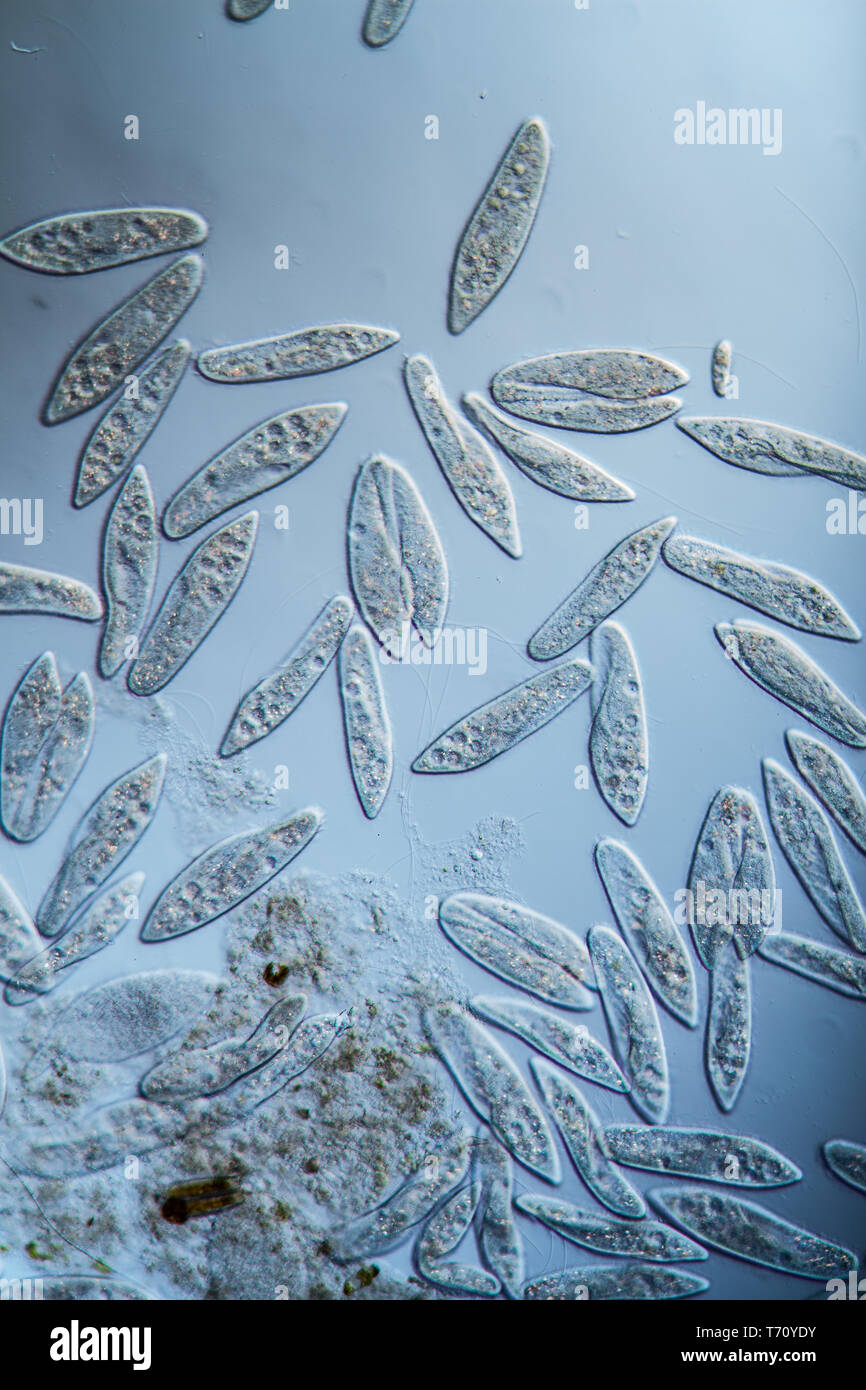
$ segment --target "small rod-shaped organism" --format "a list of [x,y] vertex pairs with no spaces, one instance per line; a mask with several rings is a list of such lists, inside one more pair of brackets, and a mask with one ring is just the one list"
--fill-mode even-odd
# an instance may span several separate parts
[[37,913],[37,925],[43,936],[56,938],[77,909],[107,880],[143,835],[157,811],[163,788],[167,757],[161,753],[123,774],[103,790],[89,808],[73,832],[60,868],[46,891]]
[[384,648],[396,657],[402,649],[404,631],[410,627],[425,645],[434,647],[445,619],[449,587],[448,569],[442,544],[423,498],[406,470],[383,455],[376,455],[361,466],[355,480],[348,520],[348,556],[352,588],[362,615]]
[[554,493],[580,501],[597,502],[618,502],[634,500],[635,494],[633,490],[598,465],[557,441],[518,425],[477,393],[469,393],[463,396],[463,409],[522,472],[534,482]]
[[229,757],[265,737],[289,717],[319,680],[335,657],[354,615],[354,606],[348,597],[339,594],[328,602],[280,666],[256,684],[240,701],[220,748],[221,757]]
[[468,714],[440,734],[413,762],[411,770],[421,773],[451,773],[467,771],[481,766],[507,751],[551,721],[589,688],[592,677],[592,667],[583,660],[573,660],[531,677]]
[[620,607],[645,581],[657,562],[662,544],[676,524],[676,518],[670,517],[653,523],[627,536],[594,566],[579,584],[541,625],[531,637],[527,645],[528,654],[536,660],[548,660],[563,655],[588,636],[596,626]]
[[366,816],[371,819],[378,815],[387,794],[393,772],[393,737],[374,646],[365,628],[359,623],[353,623],[343,640],[337,659],[346,744],[352,775],[359,801]]
[[439,903],[439,924],[446,936],[472,959],[498,977],[548,1003],[565,1009],[585,1010],[593,1007],[592,970],[589,953],[583,941],[561,924],[535,910],[491,894],[458,891]]
[[513,558],[519,558],[522,553],[515,503],[507,477],[487,442],[471,424],[452,407],[432,363],[421,355],[406,359],[404,377],[412,406],[429,445],[455,497],[471,520]]
[[795,476],[820,475],[853,488],[866,488],[866,459],[825,440],[771,423],[741,418],[679,417],[677,426],[707,450],[726,462],[747,470],[779,476]]
[[232,384],[287,379],[341,368],[383,351],[399,341],[399,334],[392,330],[353,324],[330,324],[301,329],[276,337],[205,350],[198,355],[197,368],[204,377],[216,382]]
[[376,48],[386,45],[396,36],[409,16],[414,0],[368,0],[362,32],[364,40],[369,46]]
[[258,512],[252,511],[209,535],[184,563],[169,588],[144,638],[127,678],[128,689],[135,695],[152,695],[163,689],[191,657],[228,607],[246,575],[254,549],[258,525]]
[[762,766],[766,795],[772,826],[787,860],[810,900],[833,930],[858,951],[866,953],[866,911],[842,859],[828,820],[815,798],[773,759],[764,759]]
[[730,1194],[694,1186],[656,1189],[649,1194],[651,1203],[659,1213],[702,1242],[733,1256],[801,1277],[823,1280],[857,1267],[857,1257],[849,1251],[785,1220],[765,1208]]
[[263,886],[298,855],[312,840],[323,823],[324,814],[318,807],[309,807],[292,815],[285,820],[258,830],[239,833],[218,842],[200,855],[168,884],[151,909],[141,931],[141,939],[146,942],[158,942],[198,929],[228,911]]
[[188,249],[204,241],[208,232],[207,223],[199,214],[183,210],[157,207],[126,207],[65,214],[40,221],[6,236],[0,243],[0,255],[26,268],[60,275],[88,273],[148,257]]
[[31,842],[45,831],[58,812],[88,757],[94,734],[95,714],[92,688],[86,672],[79,672],[63,691],[52,652],[45,653],[34,663],[17,687],[7,707],[0,736],[0,818],[5,833],[20,842]]
[[102,601],[92,588],[81,581],[67,576],[7,562],[0,562],[0,614],[9,613],[44,614],[91,622],[101,620],[104,611]]
[[866,747],[866,714],[853,704],[804,650],[783,635],[761,625],[738,621],[733,624],[716,623],[715,633],[726,654],[751,680],[814,724],[850,746],[858,748]]
[[521,256],[533,226],[543,191],[550,159],[550,143],[545,124],[538,118],[531,118],[519,128],[501,159],[459,242],[452,269],[449,300],[448,325],[452,333],[459,334],[467,328],[502,288]]
[[104,679],[110,679],[138,648],[138,640],[149,609],[156,577],[158,541],[154,498],[147,474],[142,465],[135,465],[111,509],[103,541],[102,576],[106,610],[106,620],[99,652],[99,670]]
[[814,579],[791,567],[751,557],[695,537],[675,535],[667,539],[662,548],[662,557],[672,569],[799,630],[856,642],[861,635],[857,626],[834,597]]
[[163,531],[171,540],[186,537],[228,510],[297,475],[312,463],[326,449],[344,420],[348,407],[341,402],[320,405],[302,406],[265,420],[246,432],[205,464],[177,491],[166,506],[162,519]]
[[94,428],[81,453],[72,504],[81,509],[95,500],[126,472],[156,426],[175,393],[189,361],[190,345],[186,340],[180,339],[160,350],[126,386],[119,399],[112,404]]
[[43,412],[44,424],[52,425],[84,412],[104,400],[141,364],[169,333],[192,302],[202,284],[203,264],[199,256],[189,255],[168,266],[101,321],[73,351],[66,363]]

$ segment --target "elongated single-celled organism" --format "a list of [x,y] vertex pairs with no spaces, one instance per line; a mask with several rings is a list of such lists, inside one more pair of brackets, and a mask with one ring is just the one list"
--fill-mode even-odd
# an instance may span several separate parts
[[110,512],[103,543],[102,574],[107,617],[99,653],[99,668],[103,678],[110,679],[135,649],[150,603],[156,576],[158,545],[154,499],[147,474],[142,465],[135,465]]
[[0,613],[45,614],[91,622],[103,617],[103,605],[97,593],[85,583],[67,576],[6,562],[0,562]]
[[338,369],[385,350],[399,341],[399,334],[391,330],[352,324],[330,324],[306,328],[271,338],[206,350],[197,357],[197,369],[208,379],[223,383],[259,382],[285,379]]
[[28,778],[34,762],[56,727],[62,704],[63,691],[53,652],[47,651],[38,658],[25,673],[12,695],[4,716],[0,749],[0,807],[6,832],[16,822],[18,806],[26,794]]
[[352,587],[361,613],[385,650],[395,658],[400,658],[412,629],[429,648],[436,644],[446,614],[449,584],[446,559],[436,528],[424,502],[408,472],[382,454],[368,460],[358,471],[350,506],[348,529],[348,555]]
[[590,956],[585,944],[569,930],[546,916],[521,905],[493,895],[470,892],[457,892],[440,901],[439,924],[450,940],[474,960],[497,976],[551,1004],[564,1008],[584,1010],[593,1007],[594,1000],[586,986],[592,988]]
[[732,939],[743,957],[753,953],[774,921],[776,912],[775,872],[766,834],[756,801],[748,791],[734,787],[724,787],[713,798],[701,829],[691,863],[686,901],[687,916],[698,954],[706,969],[713,970],[722,951]]
[[590,659],[595,673],[591,691],[593,714],[589,743],[590,761],[599,791],[610,808],[625,825],[632,826],[640,814],[648,783],[649,745],[641,678],[633,647],[624,629],[616,622],[606,622],[592,632],[590,642]]
[[475,1219],[477,1240],[483,1264],[500,1281],[507,1297],[519,1300],[524,1276],[523,1244],[513,1213],[513,1162],[509,1153],[487,1129],[479,1128],[473,1147],[473,1173],[481,1188]]
[[618,925],[657,999],[677,1018],[691,1028],[697,1025],[697,995],[694,971],[688,949],[657,887],[637,858],[626,845],[611,839],[602,839],[595,846],[595,863]]
[[322,1055],[347,1026],[344,1015],[322,1015],[302,1021],[284,1049],[254,1072],[239,1079],[223,1097],[189,1101],[177,1106],[161,1105],[142,1099],[122,1101],[99,1111],[92,1126],[83,1132],[76,1128],[66,1137],[44,1141],[44,1128],[32,1140],[26,1134],[17,1140],[22,1170],[39,1176],[66,1178],[111,1168],[132,1154],[141,1156],[195,1131],[204,1135],[244,1118],[266,1102]]
[[423,1016],[423,1025],[428,1041],[448,1068],[468,1102],[518,1162],[552,1183],[560,1181],[561,1173],[558,1155],[550,1129],[543,1113],[528,1089],[515,1064],[489,1031],[458,1004],[453,1002],[426,1009]]
[[866,458],[821,439],[771,423],[735,418],[690,417],[677,420],[678,427],[712,453],[727,462],[755,472],[783,476],[817,474],[853,488],[866,488]]
[[828,820],[815,798],[774,760],[766,758],[762,763],[765,791],[772,826],[785,856],[811,902],[836,933],[862,953],[866,953],[866,912],[842,859]]
[[645,1214],[645,1205],[640,1195],[619,1172],[611,1160],[599,1121],[577,1086],[549,1063],[533,1057],[529,1060],[532,1073],[577,1171],[589,1189],[601,1203],[616,1213],[631,1218],[639,1218]]
[[228,757],[258,741],[278,727],[297,707],[328,668],[349,628],[354,612],[354,606],[348,597],[339,594],[328,602],[282,664],[247,693],[238,706],[220,749],[221,757]]
[[631,1084],[630,1099],[641,1114],[652,1123],[664,1123],[670,1103],[670,1089],[667,1063],[662,1033],[655,1006],[635,960],[621,938],[610,928],[597,925],[590,928],[587,939],[615,1051],[621,1066]]
[[201,854],[167,885],[152,908],[142,928],[141,939],[148,942],[161,941],[195,930],[225,913],[254,893],[278,873],[307,846],[323,823],[324,814],[319,808],[309,807],[282,821],[259,830],[240,833],[220,841]]
[[157,1064],[141,1078],[139,1090],[145,1098],[159,1102],[169,1102],[187,1098],[214,1094],[222,1091],[275,1056],[288,1043],[306,1008],[306,995],[300,994],[281,999],[267,1011],[252,1033],[241,1039],[232,1038],[210,1047],[185,1047]]
[[86,1126],[79,1126],[58,1138],[45,1139],[45,1128],[41,1129],[32,1137],[26,1133],[16,1136],[16,1167],[25,1173],[44,1178],[69,1178],[108,1169],[121,1163],[130,1155],[141,1156],[181,1137],[191,1128],[193,1118],[187,1110],[153,1105],[140,1099],[119,1101],[100,1110]]
[[767,936],[758,951],[762,957],[851,998],[866,1000],[866,959],[853,953],[828,946],[821,942],[787,933]]
[[454,1192],[424,1224],[416,1244],[415,1251],[420,1270],[424,1273],[424,1266],[433,1264],[454,1250],[471,1227],[480,1195],[480,1184],[472,1182]]
[[695,537],[675,535],[667,539],[662,548],[662,557],[673,570],[801,631],[852,641],[860,640],[860,631],[838,601],[816,581],[800,571],[787,566],[741,554],[722,546]]
[[643,583],[657,562],[661,545],[676,524],[676,518],[669,517],[650,524],[626,537],[592,568],[578,586],[541,625],[529,640],[527,648],[530,656],[537,660],[548,660],[562,655],[580,642],[601,622],[620,607]]
[[489,762],[544,726],[588,689],[592,678],[592,667],[583,660],[571,660],[547,672],[533,676],[481,706],[445,730],[413,761],[412,770],[421,773],[448,773],[468,771]]
[[732,941],[719,952],[710,980],[710,1000],[706,1036],[706,1064],[709,1081],[721,1109],[727,1113],[733,1108],[742,1087],[748,1065],[751,1047],[751,993],[749,960],[742,957]]
[[802,1179],[802,1171],[783,1155],[761,1141],[743,1136],[709,1130],[660,1127],[651,1128],[641,1125],[607,1125],[605,1135],[609,1149],[616,1162],[636,1168],[740,1186],[762,1188],[785,1185]]
[[713,351],[711,362],[711,379],[714,392],[720,398],[726,398],[731,373],[732,355],[732,344],[727,340],[721,340],[716,345]]
[[477,393],[470,393],[463,396],[464,409],[523,473],[533,481],[559,495],[582,501],[617,502],[633,500],[635,495],[632,489],[595,464],[558,442],[516,424]]
[[390,42],[400,30],[408,17],[415,0],[369,0],[363,26],[363,37],[365,42],[372,47],[380,47]]
[[619,401],[632,401],[662,396],[685,385],[689,379],[687,373],[677,365],[652,354],[626,349],[588,349],[551,354],[523,361],[500,370],[493,379],[493,385],[501,395],[513,387],[554,388]]
[[229,17],[240,22],[250,20],[263,14],[271,6],[272,0],[228,0],[227,7],[227,13]]
[[186,561],[171,584],[143,641],[138,656],[129,673],[127,686],[136,695],[151,695],[162,689],[186,663],[227,608],[245,576],[253,553],[258,523],[258,512],[252,511],[208,536]]
[[785,735],[789,753],[800,774],[856,847],[866,855],[866,797],[858,780],[846,762],[830,747],[810,735],[790,729]]
[[0,255],[29,269],[58,274],[77,274],[100,270],[156,255],[181,251],[200,244],[208,234],[207,222],[199,215],[185,210],[156,207],[126,207],[66,214],[42,220],[0,240]]
[[42,944],[29,914],[4,878],[0,875],[0,981],[6,982],[15,977],[20,968],[41,951]]
[[523,1291],[523,1299],[545,1301],[662,1300],[686,1297],[703,1292],[709,1288],[709,1280],[693,1274],[650,1263],[623,1263],[615,1265],[594,1265],[582,1268],[570,1268],[553,1274],[540,1276],[527,1282]]
[[516,1199],[516,1206],[521,1212],[536,1219],[566,1239],[598,1253],[659,1262],[672,1262],[707,1259],[707,1252],[670,1226],[651,1220],[622,1220],[600,1215],[567,1202],[540,1194],[523,1194]]
[[691,1186],[657,1189],[648,1195],[656,1211],[696,1238],[730,1255],[794,1275],[822,1280],[857,1266],[857,1258],[851,1252],[782,1219],[763,1207],[727,1193]]
[[45,894],[37,914],[37,926],[44,937],[56,937],[76,910],[114,871],[143,835],[155,815],[161,796],[167,759],[165,754],[159,754],[127,772],[108,786],[92,804],[79,823],[70,839],[62,865]]
[[834,1139],[826,1142],[823,1146],[824,1157],[832,1172],[845,1182],[866,1194],[866,1146],[841,1139]]
[[455,497],[471,520],[513,558],[519,558],[522,553],[514,498],[506,475],[486,441],[450,404],[432,363],[422,356],[406,358],[404,370],[405,383],[416,416],[431,449]]
[[384,802],[393,772],[393,738],[374,646],[367,631],[360,623],[354,623],[346,634],[338,655],[339,682],[346,744],[353,780],[362,809],[368,818],[376,818]]
[[102,401],[136,369],[166,337],[195,298],[202,282],[203,264],[198,255],[190,255],[173,262],[122,303],[94,328],[75,348],[66,363],[43,413],[44,424],[52,425],[84,412]]
[[0,806],[3,828],[10,837],[23,842],[32,841],[45,831],[68,794],[88,756],[93,738],[95,716],[91,683],[85,672],[80,672],[62,692],[52,652],[42,655],[26,674],[13,695],[4,718],[0,748]]
[[442,1198],[461,1182],[467,1172],[471,1149],[471,1137],[468,1131],[462,1130],[448,1137],[436,1151],[427,1155],[419,1168],[414,1172],[376,1207],[344,1222],[329,1233],[329,1240],[337,1260],[344,1263],[387,1252],[401,1243],[411,1229],[428,1216]]
[[51,1027],[52,1044],[62,1048],[81,1061],[121,1061],[156,1047],[190,1025],[207,1007],[219,982],[218,977],[201,970],[161,969],[123,976],[76,995],[58,1014]]
[[674,396],[655,397],[637,401],[619,401],[601,398],[564,388],[513,384],[500,385],[495,376],[491,384],[491,393],[498,405],[511,414],[535,423],[590,433],[621,433],[644,429],[667,420],[681,408],[681,399]]
[[172,398],[186,369],[190,355],[190,344],[181,338],[161,350],[125,388],[119,400],[111,406],[96,425],[81,454],[72,505],[80,509],[95,500],[127,470],[155,427]]
[[512,1033],[555,1062],[585,1079],[613,1090],[623,1092],[629,1090],[629,1084],[607,1050],[590,1035],[585,1025],[575,1025],[550,1011],[509,997],[475,996],[470,1000],[470,1008],[483,1020]]
[[343,402],[299,407],[263,421],[240,437],[205,464],[174,495],[163,512],[162,525],[166,535],[172,539],[184,538],[233,507],[297,475],[324,452],[341,425],[348,409]]
[[499,1279],[494,1275],[478,1267],[457,1261],[448,1262],[443,1258],[456,1248],[471,1226],[481,1194],[480,1184],[472,1183],[451,1196],[425,1224],[415,1248],[416,1265],[420,1274],[431,1283],[448,1290],[489,1297],[498,1294],[502,1287]]
[[59,973],[108,947],[134,916],[145,877],[143,873],[134,873],[112,887],[89,906],[57,944],[40,951],[9,979],[4,996],[7,1003],[13,1005],[23,1004],[51,991],[60,983]]
[[521,256],[536,217],[546,178],[550,157],[550,142],[544,123],[533,117],[519,128],[501,159],[458,244],[451,275],[448,318],[450,332],[461,333],[482,311],[502,288]]
[[220,1095],[208,1112],[209,1123],[219,1126],[251,1113],[276,1095],[287,1083],[313,1065],[350,1026],[350,1017],[343,1012],[311,1016],[302,1020],[274,1054],[261,1065],[235,1079],[224,1096]]

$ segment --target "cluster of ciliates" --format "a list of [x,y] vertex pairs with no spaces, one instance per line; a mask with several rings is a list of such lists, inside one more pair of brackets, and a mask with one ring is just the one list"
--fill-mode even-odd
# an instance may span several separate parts
[[[338,1260],[369,1259],[412,1239],[418,1275],[453,1296],[671,1298],[703,1292],[709,1282],[672,1265],[706,1258],[708,1248],[822,1282],[857,1267],[855,1254],[736,1194],[800,1181],[800,1169],[755,1137],[667,1125],[672,1091],[660,1014],[691,1030],[700,1018],[692,950],[651,876],[625,842],[601,838],[594,859],[617,927],[592,926],[585,940],[534,909],[493,895],[458,890],[439,903],[439,927],[452,943],[514,992],[430,1003],[423,1031],[483,1127],[461,1136],[379,1202],[332,1233]],[[28,270],[54,274],[89,273],[155,255],[184,252],[98,323],[69,355],[42,413],[51,427],[111,400],[80,456],[72,505],[86,507],[117,485],[104,530],[101,595],[73,577],[0,562],[0,612],[46,614],[102,624],[97,671],[145,700],[168,686],[228,608],[254,559],[258,512],[235,510],[306,469],[325,451],[347,415],[344,402],[313,403],[260,421],[195,472],[158,513],[147,471],[135,460],[181,383],[193,355],[188,341],[165,342],[203,285],[204,219],[183,209],[125,208],[54,216],[5,237],[0,253]],[[628,433],[669,420],[717,457],[741,469],[792,477],[812,474],[866,489],[866,459],[826,441],[754,419],[678,417],[686,372],[651,352],[585,347],[518,362],[495,372],[488,396],[469,391],[455,407],[426,356],[405,359],[404,386],[429,447],[465,515],[512,559],[523,553],[507,463],[550,492],[589,504],[633,501],[630,487],[555,437],[519,423],[592,433]],[[613,618],[659,563],[791,629],[848,642],[861,633],[834,595],[803,572],[679,532],[671,516],[626,534],[527,636],[536,673],[450,724],[412,763],[416,774],[463,774],[501,756],[588,693],[590,763],[602,798],[626,828],[640,817],[649,775],[649,742],[640,666],[627,630]],[[866,999],[866,917],[828,817],[866,854],[866,800],[855,775],[830,743],[794,728],[786,734],[793,772],[767,758],[763,770],[768,825],[811,902],[842,944],[774,931],[775,883],[772,844],[754,796],[730,785],[714,795],[691,859],[687,919],[699,963],[711,975],[705,1049],[708,1080],[722,1112],[732,1110],[747,1074],[751,1042],[750,961],[756,955],[852,998]],[[431,647],[443,629],[449,598],[448,562],[434,522],[415,481],[400,464],[379,453],[360,465],[348,504],[348,593],[334,594],[287,655],[239,701],[218,752],[229,759],[280,727],[335,662],[351,773],[364,814],[375,818],[387,797],[393,769],[392,732],[378,656],[406,626]],[[44,1177],[93,1173],[173,1140],[196,1124],[225,1125],[251,1113],[321,1056],[347,1026],[343,1014],[306,1016],[303,995],[286,995],[248,1035],[164,1054],[141,1079],[139,1097],[115,1104],[97,1132],[18,1146],[19,1170]],[[87,809],[33,918],[0,878],[0,972],[6,1004],[20,1006],[53,991],[77,963],[109,946],[127,924],[144,875],[114,876],[158,813],[167,761],[163,753],[119,774]],[[0,743],[0,819],[6,837],[28,843],[45,832],[89,755],[95,721],[93,685],[83,670],[64,687],[52,651],[37,656],[8,698]],[[541,203],[551,154],[545,123],[534,117],[514,134],[462,234],[454,257],[447,313],[450,331],[462,334],[503,288],[523,252]],[[205,926],[257,892],[301,853],[321,828],[324,813],[314,806],[213,844],[158,893],[140,931],[153,944]],[[59,1012],[54,1041],[79,1059],[118,1059],[161,1046],[203,1013],[218,981],[206,972],[162,969],[132,974],[72,997]],[[836,742],[866,748],[866,716],[779,627],[741,620],[714,629],[726,653],[749,678]],[[340,369],[397,343],[393,329],[340,322],[198,352],[196,369],[215,383],[268,382]],[[582,1265],[526,1282],[518,1212],[612,1263]],[[562,1180],[561,1149],[605,1214],[538,1194],[513,1195],[514,1161],[551,1185]],[[389,42],[408,16],[413,0],[371,0],[362,33],[372,47]],[[189,537],[212,524],[152,611],[160,543]],[[866,1146],[837,1138],[824,1145],[827,1164],[843,1180],[866,1192]],[[627,1095],[641,1122],[603,1126],[576,1080]],[[232,1206],[234,1191],[198,1186],[171,1196],[175,1220]],[[698,1181],[651,1190],[652,1219],[623,1167]],[[534,1049],[531,1086],[490,1028],[510,1033]],[[572,1019],[601,1002],[612,1050]],[[710,364],[715,393],[726,395],[732,348],[720,342]],[[236,21],[263,14],[271,0],[228,0]],[[92,1281],[96,1293],[137,1297],[140,1291],[107,1279]],[[57,1297],[84,1297],[84,1277],[58,1281]],[[474,1229],[478,1262],[449,1258]]]

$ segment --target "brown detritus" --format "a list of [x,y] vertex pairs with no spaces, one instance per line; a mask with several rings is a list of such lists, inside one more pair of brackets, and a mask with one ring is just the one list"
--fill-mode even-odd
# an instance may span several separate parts
[[375,1047],[373,1051],[379,1078],[384,1082],[397,1080],[404,1069],[406,1064],[400,1056],[392,1050],[384,1047]]
[[319,1172],[319,1163],[317,1159],[313,1158],[308,1158],[303,1165],[303,1172],[310,1174],[314,1174]]
[[352,1072],[356,1070],[359,1062],[365,1057],[364,1049],[355,1042],[353,1037],[350,1033],[343,1043],[334,1061],[334,1066],[340,1070]]
[[266,918],[269,922],[273,919],[279,923],[288,923],[301,924],[305,919],[305,914],[303,908],[295,896],[286,896],[269,898],[266,911]]
[[177,1183],[169,1189],[160,1207],[163,1218],[172,1224],[184,1224],[191,1218],[211,1215],[242,1203],[245,1195],[232,1176],[219,1176]]
[[278,987],[285,981],[289,973],[289,965],[282,963],[278,964],[270,961],[263,971],[263,979],[270,987]]

